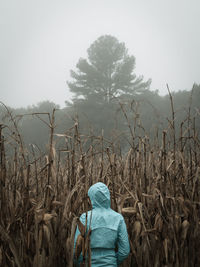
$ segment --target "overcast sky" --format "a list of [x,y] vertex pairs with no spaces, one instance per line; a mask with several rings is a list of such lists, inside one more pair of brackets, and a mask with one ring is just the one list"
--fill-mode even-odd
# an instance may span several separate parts
[[70,79],[69,70],[74,69],[79,57],[87,57],[87,49],[100,35],[109,34],[117,37],[119,41],[125,42],[130,54],[135,56],[136,60],[135,74],[144,76],[144,80],[152,79],[151,90],[158,90],[163,95],[167,93],[166,83],[168,83],[172,91],[191,89],[194,82],[200,84],[200,0],[0,0],[0,100],[12,107],[25,107],[46,100],[52,101],[62,107],[64,106],[64,101],[70,99],[70,94],[65,81]]

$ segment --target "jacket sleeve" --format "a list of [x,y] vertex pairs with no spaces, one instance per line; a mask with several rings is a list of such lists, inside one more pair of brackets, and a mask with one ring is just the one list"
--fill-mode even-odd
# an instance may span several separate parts
[[120,265],[128,256],[130,252],[130,248],[128,236],[126,225],[123,216],[122,218],[119,225],[118,232],[118,237],[117,242],[118,252],[116,253],[117,259],[117,264]]

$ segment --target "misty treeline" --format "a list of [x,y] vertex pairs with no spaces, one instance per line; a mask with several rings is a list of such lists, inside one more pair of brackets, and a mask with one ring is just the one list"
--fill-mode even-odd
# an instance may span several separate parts
[[[75,122],[79,121],[80,129],[83,134],[87,135],[102,136],[109,140],[121,143],[124,152],[129,145],[131,134],[129,126],[137,131],[136,138],[136,142],[141,138],[146,136],[150,137],[152,141],[156,138],[161,142],[162,131],[165,130],[170,134],[172,125],[170,123],[172,115],[170,100],[169,96],[159,96],[157,92],[153,92],[149,90],[141,95],[135,96],[129,103],[114,102],[110,104],[106,104],[98,105],[94,102],[86,103],[84,107],[80,107],[81,112],[72,106],[61,109],[54,103],[46,101],[31,107],[18,109],[10,109],[18,124],[20,133],[23,137],[24,142],[30,147],[31,144],[38,146],[41,150],[45,150],[49,139],[49,129],[48,125],[49,121],[48,113],[51,114],[53,109],[56,108],[55,115],[55,134],[66,134],[68,129],[70,129]],[[198,134],[200,130],[200,118],[199,114],[200,92],[200,86],[194,85],[193,90],[178,92],[172,94],[174,108],[176,137],[178,140],[182,128],[183,133],[188,137],[188,126],[195,127]],[[1,105],[1,123],[8,125],[11,123],[6,109]],[[59,141],[58,146],[62,146],[62,142]]]
[[[168,94],[165,96],[160,96],[157,90],[150,89],[151,80],[144,81],[142,76],[137,77],[134,72],[135,66],[135,57],[129,55],[124,43],[120,43],[115,37],[108,35],[100,37],[88,48],[88,59],[80,58],[76,66],[76,69],[71,71],[71,80],[67,82],[69,88],[74,96],[70,102],[66,100],[66,107],[61,109],[53,102],[45,101],[26,108],[14,109],[8,108],[19,127],[20,133],[25,143],[29,148],[33,145],[37,147],[41,150],[45,150],[47,144],[49,139],[49,129],[52,112],[55,108],[54,135],[65,135],[74,124],[78,122],[81,133],[87,136],[100,136],[115,143],[118,143],[125,153],[128,149],[134,136],[134,142],[136,146],[140,139],[148,136],[152,142],[157,142],[161,141],[163,129],[170,138],[172,127],[177,139],[182,135],[190,139],[188,129],[195,129],[196,133],[199,133],[200,125],[200,112],[199,108],[200,98],[200,85],[194,84],[192,90],[173,92],[173,88],[168,87]],[[6,108],[1,104],[0,111],[1,124],[10,126],[10,118]],[[61,147],[65,143],[59,140],[56,146]]]

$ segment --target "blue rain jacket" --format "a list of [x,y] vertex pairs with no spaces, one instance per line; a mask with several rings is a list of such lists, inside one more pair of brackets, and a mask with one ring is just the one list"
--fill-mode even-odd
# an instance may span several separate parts
[[[110,204],[110,193],[108,188],[104,183],[99,182],[90,187],[88,194],[92,204],[92,210],[87,212],[87,229],[89,229],[89,224],[92,231],[90,239],[91,255],[91,261],[92,267],[115,267],[121,264],[125,258],[127,258],[130,252],[130,248],[129,243],[126,225],[123,216],[111,209]],[[83,213],[80,218],[80,220],[85,226],[86,218],[86,213]],[[75,237],[75,245],[77,237],[80,233],[77,226]],[[78,267],[81,260],[81,255],[77,264]],[[115,250],[117,247],[117,253]]]

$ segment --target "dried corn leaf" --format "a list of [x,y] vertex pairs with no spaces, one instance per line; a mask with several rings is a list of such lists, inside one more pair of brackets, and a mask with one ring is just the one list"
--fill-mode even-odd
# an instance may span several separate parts
[[46,223],[52,219],[53,218],[57,216],[54,212],[54,214],[50,213],[45,213],[43,217],[43,221]]
[[167,167],[167,171],[169,171],[169,170],[174,162],[175,161],[171,159],[171,160],[168,166]]
[[184,240],[186,239],[187,234],[189,227],[190,224],[189,223],[187,220],[184,220],[182,223],[181,231],[182,229],[181,234],[181,239]]
[[82,223],[78,217],[77,221],[78,227],[81,234],[83,237],[85,234],[85,227]]
[[43,230],[41,226],[40,228],[38,238],[38,249],[41,249],[42,248],[43,236]]
[[35,220],[38,225],[43,219],[45,211],[44,209],[36,209],[35,212]]
[[163,242],[164,250],[166,261],[167,264],[168,262],[168,249],[169,239],[165,238]]
[[154,228],[159,232],[162,232],[163,226],[163,221],[159,213],[158,213],[155,218]]
[[179,215],[175,215],[174,220],[175,218],[175,227],[176,233],[178,233],[180,229],[181,225],[181,217]]
[[50,237],[50,231],[47,225],[43,224],[43,229],[44,235],[48,243],[50,243],[50,239],[51,235]]
[[63,203],[59,201],[55,201],[57,200],[53,201],[52,202],[52,206],[63,206]]
[[125,216],[131,216],[135,214],[136,214],[137,211],[136,210],[134,207],[124,207],[126,208],[122,208],[122,214]]
[[82,251],[84,244],[84,237],[83,239],[82,235],[78,235],[76,242],[75,251],[75,258],[78,259]]
[[144,219],[142,209],[142,203],[140,202],[136,203],[138,204],[138,206],[140,214],[142,221],[143,226],[146,231],[145,222],[144,224]]
[[137,240],[139,237],[141,232],[142,226],[140,222],[141,221],[135,221],[133,227],[133,232],[135,240]]

